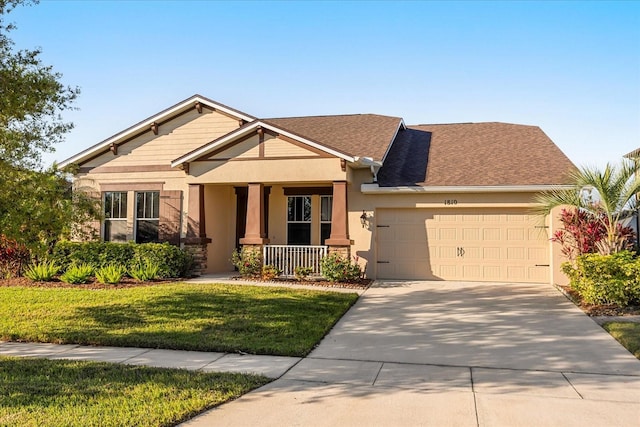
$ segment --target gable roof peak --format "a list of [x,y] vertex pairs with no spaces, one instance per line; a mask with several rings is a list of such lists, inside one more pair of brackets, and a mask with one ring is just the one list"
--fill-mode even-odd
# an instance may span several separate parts
[[230,116],[249,122],[257,120],[255,117],[232,108],[211,99],[198,94],[195,94],[190,97],[171,106],[145,119],[77,154],[59,163],[59,167],[62,168],[74,163],[81,163],[86,161],[109,150],[112,145],[117,145],[126,141],[148,130],[152,124],[156,123],[165,122],[193,108],[198,103],[215,110],[218,110]]

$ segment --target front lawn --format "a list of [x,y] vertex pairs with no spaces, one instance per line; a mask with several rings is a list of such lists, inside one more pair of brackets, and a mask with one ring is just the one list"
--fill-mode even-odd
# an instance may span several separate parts
[[206,351],[237,352],[293,356],[305,356],[357,299],[357,295],[309,290],[218,284],[187,284],[186,283],[97,290],[91,289],[19,287],[0,287],[0,340],[141,347]]
[[234,398],[269,382],[268,378],[252,375],[225,373],[205,373],[182,370],[140,367],[105,363],[0,357],[0,425],[50,427],[65,426],[171,426],[187,419],[200,412]]
[[603,328],[606,330],[619,342],[637,358],[640,359],[640,323],[624,322],[611,322],[603,324]]

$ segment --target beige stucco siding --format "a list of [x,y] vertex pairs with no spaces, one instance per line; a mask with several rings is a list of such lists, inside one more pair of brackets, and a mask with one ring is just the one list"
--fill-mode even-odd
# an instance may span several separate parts
[[316,159],[267,159],[223,161],[206,161],[194,162],[190,164],[188,181],[192,183],[246,183],[251,182],[274,183],[285,182],[298,183],[331,182],[335,180],[344,180],[346,174],[341,170],[340,159],[334,158],[320,158]]
[[205,186],[205,216],[206,234],[212,241],[208,246],[207,261],[207,272],[221,272],[233,270],[233,266],[230,261],[232,252],[235,248],[235,233],[236,201],[233,187],[229,186],[211,186]]
[[194,109],[160,125],[157,136],[150,130],[123,144],[119,145],[117,155],[108,152],[82,165],[84,167],[96,167],[108,165],[109,167],[120,166],[168,165],[177,158],[237,128],[238,121],[216,112],[206,109],[200,114]]

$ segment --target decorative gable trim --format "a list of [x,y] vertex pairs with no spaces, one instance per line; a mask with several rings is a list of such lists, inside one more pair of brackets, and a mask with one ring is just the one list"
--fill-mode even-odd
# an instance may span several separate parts
[[290,132],[259,120],[255,120],[201,147],[174,160],[171,164],[172,167],[179,167],[186,163],[198,160],[215,152],[219,152],[223,148],[255,133],[260,129],[272,132],[279,136],[283,136],[292,141],[303,144],[324,153],[326,153],[349,162],[355,162],[355,158],[346,154],[325,146],[315,141],[301,137]]
[[256,118],[247,114],[231,108],[200,95],[195,95],[155,115],[144,120],[105,140],[61,162],[58,167],[63,168],[71,164],[81,164],[101,154],[110,150],[117,154],[117,146],[130,140],[142,133],[150,130],[157,134],[158,126],[190,110],[195,109],[200,113],[203,107],[207,107],[237,120],[241,123],[255,121]]

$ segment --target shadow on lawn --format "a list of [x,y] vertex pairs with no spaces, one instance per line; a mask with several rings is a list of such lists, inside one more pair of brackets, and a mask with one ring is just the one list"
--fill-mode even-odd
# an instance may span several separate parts
[[67,327],[45,333],[51,342],[104,345],[208,351],[239,352],[293,356],[306,355],[351,305],[354,299],[341,294],[318,294],[314,293],[296,294],[271,290],[249,295],[222,290],[214,292],[178,291],[157,295],[128,303],[108,303],[76,308],[64,319]]

